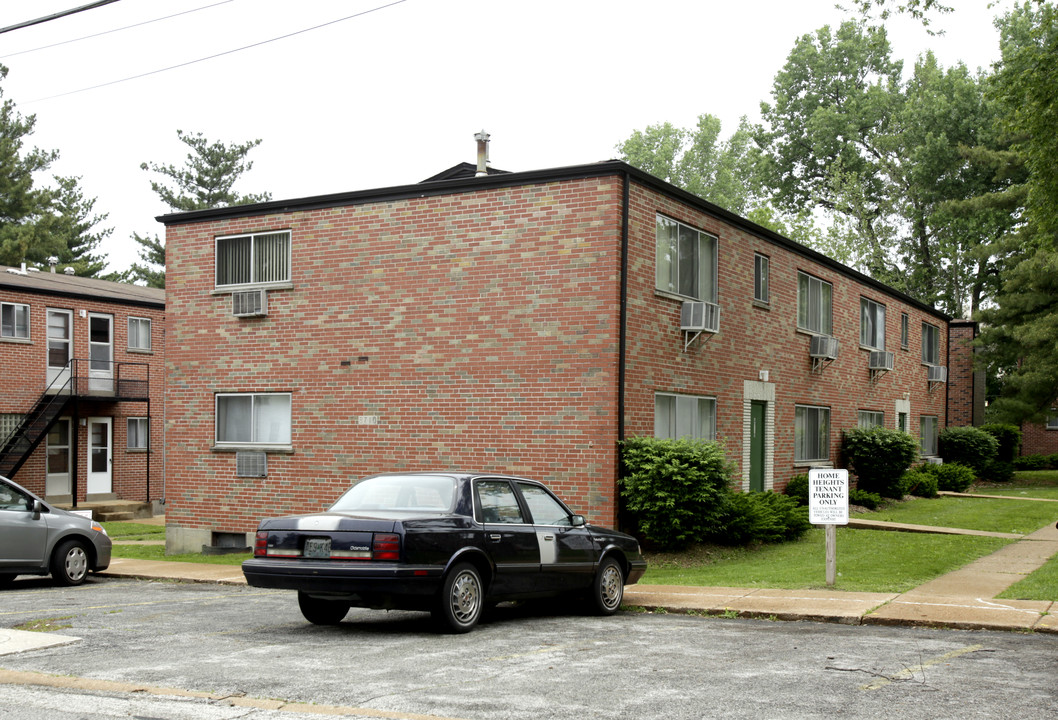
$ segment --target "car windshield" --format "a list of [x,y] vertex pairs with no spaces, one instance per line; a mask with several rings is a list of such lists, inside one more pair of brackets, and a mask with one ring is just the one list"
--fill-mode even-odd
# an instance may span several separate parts
[[450,512],[454,503],[456,483],[455,478],[444,476],[381,476],[363,480],[346,492],[329,510],[339,512],[362,511],[415,511]]

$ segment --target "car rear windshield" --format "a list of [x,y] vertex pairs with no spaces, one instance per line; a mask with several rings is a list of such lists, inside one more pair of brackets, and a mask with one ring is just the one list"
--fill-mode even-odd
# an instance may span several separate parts
[[407,511],[450,512],[454,504],[456,483],[455,478],[444,476],[382,476],[363,480],[346,492],[330,509],[338,512],[363,511]]

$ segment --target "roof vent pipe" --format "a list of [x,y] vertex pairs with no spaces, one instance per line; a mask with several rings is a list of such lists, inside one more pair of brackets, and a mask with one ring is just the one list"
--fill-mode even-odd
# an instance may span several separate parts
[[477,142],[477,161],[476,178],[488,175],[488,146],[490,135],[483,130],[473,136]]

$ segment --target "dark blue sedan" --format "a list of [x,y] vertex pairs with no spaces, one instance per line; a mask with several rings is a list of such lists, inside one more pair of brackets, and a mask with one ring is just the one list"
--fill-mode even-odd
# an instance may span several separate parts
[[358,482],[325,513],[268,519],[259,523],[253,557],[241,566],[250,586],[298,590],[299,606],[306,619],[315,624],[338,624],[352,607],[428,610],[450,632],[466,632],[474,628],[486,606],[504,601],[571,595],[583,598],[598,615],[614,614],[622,602],[624,585],[637,583],[647,568],[637,541],[629,535],[587,524],[541,483],[522,478],[484,474],[440,472],[378,475]]

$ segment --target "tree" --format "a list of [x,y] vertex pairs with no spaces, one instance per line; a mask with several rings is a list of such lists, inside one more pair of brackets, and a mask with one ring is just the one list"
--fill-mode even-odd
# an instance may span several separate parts
[[[239,144],[225,144],[206,140],[201,133],[189,134],[177,129],[178,139],[190,148],[183,167],[142,162],[140,168],[160,174],[176,187],[152,180],[150,184],[153,191],[174,211],[189,211],[262,202],[272,199],[270,193],[239,195],[232,188],[242,175],[252,169],[253,163],[246,159],[249,152],[263,141],[258,139]],[[144,264],[134,263],[126,275],[127,279],[153,287],[165,287],[165,243],[157,236],[144,236],[134,233],[133,240],[140,246],[139,255]]]
[[766,128],[758,130],[758,141],[775,164],[772,189],[777,206],[788,212],[807,209],[825,215],[831,223],[822,249],[830,255],[951,314],[960,316],[976,308],[994,292],[997,263],[1002,259],[997,241],[1010,225],[999,215],[955,211],[950,205],[998,187],[992,171],[969,163],[965,148],[993,142],[990,131],[995,115],[994,105],[985,100],[983,77],[971,75],[963,65],[944,70],[930,52],[920,58],[906,83],[902,78],[902,64],[892,60],[885,30],[848,21],[833,32],[828,26],[799,39],[773,85],[773,103],[761,103]]
[[[79,186],[80,177],[56,177],[55,181],[58,186],[54,199],[53,212],[43,223],[48,234],[53,238],[58,248],[54,256],[61,264],[74,268],[77,275],[88,277],[99,277],[106,265],[106,258],[95,253],[103,240],[112,233],[112,228],[97,229],[108,215],[93,215],[96,199],[85,198]],[[50,257],[42,257],[45,248],[37,247],[27,252],[27,259],[39,264],[47,263]]]
[[1005,422],[1042,421],[1058,396],[1058,267],[1058,170],[1053,159],[1058,156],[1058,19],[1051,3],[1023,3],[996,22],[1001,34],[1001,60],[991,89],[1001,108],[1002,128],[1013,140],[1011,149],[1024,169],[1024,209],[1009,239],[1010,245],[1021,249],[1020,262],[1006,275],[995,306],[979,313],[984,328],[981,334],[982,357],[989,371],[1002,378],[1002,395],[989,407],[992,417]]

